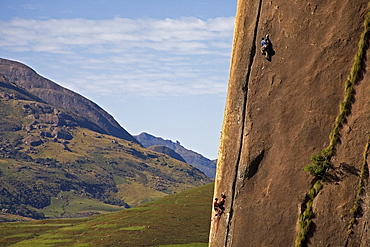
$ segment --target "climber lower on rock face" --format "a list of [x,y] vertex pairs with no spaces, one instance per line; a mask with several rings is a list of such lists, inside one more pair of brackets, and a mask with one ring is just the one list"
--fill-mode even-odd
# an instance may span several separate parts
[[225,209],[224,205],[225,203],[226,196],[223,194],[222,193],[221,198],[218,203],[219,212],[219,216],[220,218],[223,213],[224,213]]
[[218,206],[218,198],[215,198],[214,203],[213,202],[214,211],[216,212],[215,216],[218,216],[219,207]]
[[217,217],[219,219],[224,212],[225,211],[225,207],[224,206],[226,197],[222,192],[221,198],[219,201],[218,198],[215,198],[213,205],[213,206],[215,213],[215,217]]
[[214,231],[215,235],[218,229],[220,219],[225,210],[224,204],[225,206],[225,201],[226,197],[224,193],[221,194],[221,198],[219,201],[218,198],[215,198],[213,205],[214,210],[215,212]]

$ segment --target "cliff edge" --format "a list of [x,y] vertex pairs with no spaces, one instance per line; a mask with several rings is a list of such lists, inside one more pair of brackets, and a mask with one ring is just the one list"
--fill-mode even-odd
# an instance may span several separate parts
[[[299,1],[274,1],[238,0],[227,98],[216,173],[214,197],[219,197],[223,192],[226,196],[225,210],[219,219],[213,213],[209,246],[370,246],[369,222],[370,192],[368,182],[368,164],[370,125],[370,76],[367,72],[367,51],[369,44],[368,0]],[[260,52],[260,41],[267,33],[270,37],[274,53],[269,62]]]

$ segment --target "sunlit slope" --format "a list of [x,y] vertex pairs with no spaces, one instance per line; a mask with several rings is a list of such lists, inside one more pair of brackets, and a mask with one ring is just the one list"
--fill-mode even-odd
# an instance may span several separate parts
[[207,246],[209,227],[210,225],[209,218],[212,208],[212,199],[213,183],[187,190],[183,192],[165,197],[139,207],[109,214],[94,216],[82,219],[47,220],[19,223],[6,223],[0,224],[0,242],[1,246],[26,246],[28,247],[53,246],[154,246],[176,244],[204,243],[191,246]]

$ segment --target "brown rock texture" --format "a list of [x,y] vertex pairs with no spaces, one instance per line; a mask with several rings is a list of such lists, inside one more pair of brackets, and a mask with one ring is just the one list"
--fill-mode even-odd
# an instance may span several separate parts
[[[344,97],[345,82],[354,62],[354,57],[359,48],[358,44],[364,29],[364,21],[368,8],[368,0],[342,0],[320,1],[316,0],[290,1],[277,0],[273,1],[239,0],[237,6],[229,84],[219,151],[214,197],[220,197],[223,192],[226,196],[225,212],[218,221],[212,214],[212,225],[210,233],[210,246],[366,246],[370,246],[369,220],[370,190],[366,175],[361,196],[361,213],[357,214],[352,234],[348,235],[348,224],[353,217],[351,212],[356,198],[363,164],[369,161],[364,154],[370,133],[370,76],[366,71],[366,58],[363,64],[362,78],[354,85],[355,94],[350,114],[339,133],[341,137],[335,153],[331,158],[332,166],[321,181],[323,187],[313,201],[313,217],[309,231],[302,245],[295,244],[299,229],[298,222],[307,193],[312,186],[314,177],[303,168],[310,163],[311,156],[328,147],[332,131]],[[268,33],[275,53],[270,62],[260,54],[260,40]]]

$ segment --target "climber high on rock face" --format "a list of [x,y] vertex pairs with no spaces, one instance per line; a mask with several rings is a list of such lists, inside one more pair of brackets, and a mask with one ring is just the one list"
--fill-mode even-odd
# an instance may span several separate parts
[[261,43],[261,51],[262,55],[264,55],[266,59],[270,62],[272,61],[272,56],[276,55],[275,54],[275,52],[273,48],[273,45],[268,34],[264,37],[266,38],[262,38]]
[[271,44],[268,33],[265,38],[262,38],[261,43],[261,51],[262,55],[265,55],[267,59],[270,55],[269,53],[270,51]]

